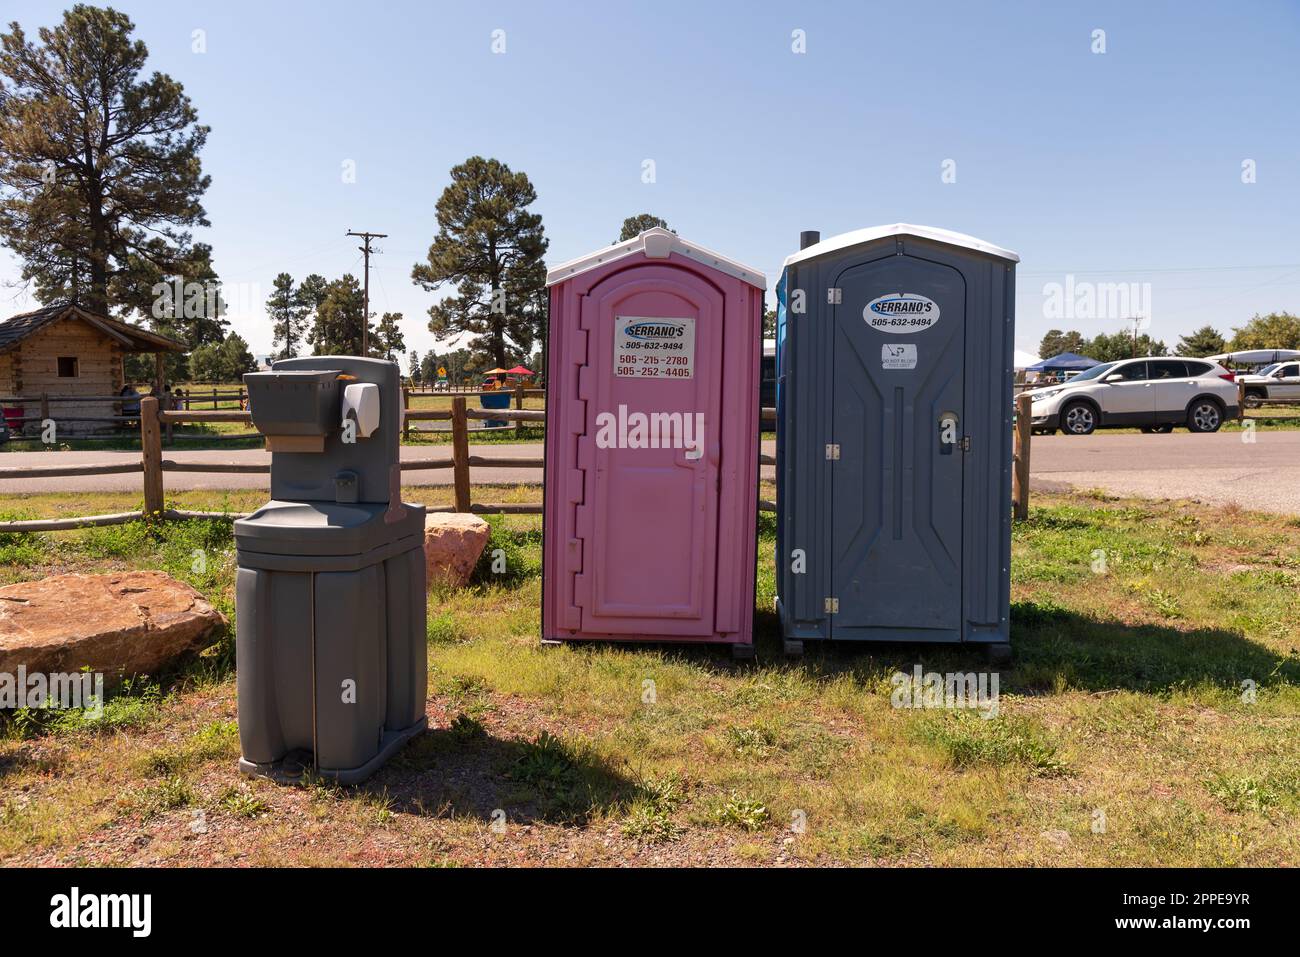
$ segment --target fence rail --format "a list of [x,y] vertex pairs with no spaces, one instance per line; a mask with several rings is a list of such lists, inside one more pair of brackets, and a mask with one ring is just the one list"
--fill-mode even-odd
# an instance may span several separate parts
[[[129,462],[0,468],[0,480],[141,473],[144,502],[143,510],[77,517],[0,522],[0,533],[57,531],[120,524],[138,520],[155,521],[195,519],[235,520],[248,514],[166,508],[164,473],[270,474],[269,463],[181,462],[163,457],[163,437],[171,426],[184,423],[235,422],[252,425],[249,411],[226,409],[162,409],[159,397],[142,396],[140,414],[129,418],[140,423],[141,460]],[[544,456],[519,457],[469,453],[470,421],[491,419],[514,423],[545,424],[546,410],[522,409],[523,399],[530,394],[544,394],[544,390],[518,388],[514,390],[515,409],[479,409],[467,407],[468,393],[451,395],[451,409],[409,409],[409,396],[421,394],[404,390],[404,430],[408,421],[451,421],[451,457],[400,462],[401,472],[452,469],[453,504],[429,507],[430,512],[466,512],[480,514],[541,514],[543,503],[488,503],[472,501],[471,470],[476,468],[533,469],[544,468]],[[775,409],[760,410],[763,423],[774,422]],[[758,510],[775,512],[775,503],[761,499]],[[775,465],[775,456],[760,454],[759,465]]]

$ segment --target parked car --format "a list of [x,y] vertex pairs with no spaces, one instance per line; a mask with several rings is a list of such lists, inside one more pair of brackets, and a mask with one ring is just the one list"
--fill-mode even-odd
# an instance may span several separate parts
[[1211,360],[1175,357],[1149,357],[1116,361],[1095,366],[1063,384],[1030,391],[1033,430],[1052,433],[1059,429],[1071,435],[1088,435],[1098,428],[1140,427],[1144,432],[1170,433],[1179,424],[1194,432],[1216,432],[1227,418],[1239,415],[1238,394],[1234,374]]
[[1237,381],[1244,386],[1245,404],[1249,407],[1255,407],[1266,401],[1293,401],[1300,400],[1300,361],[1284,361],[1265,366],[1253,374],[1238,375]]

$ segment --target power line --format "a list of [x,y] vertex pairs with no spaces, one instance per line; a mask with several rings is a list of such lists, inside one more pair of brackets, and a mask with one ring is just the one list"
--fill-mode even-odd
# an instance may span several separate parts
[[1068,274],[1077,275],[1165,273],[1206,272],[1249,270],[1257,271],[1300,268],[1300,263],[1286,263],[1263,265],[1229,265],[1207,266],[1109,269],[1104,268],[1090,269],[1081,269],[1071,268],[1056,270],[1018,271],[1017,276],[1059,276]]

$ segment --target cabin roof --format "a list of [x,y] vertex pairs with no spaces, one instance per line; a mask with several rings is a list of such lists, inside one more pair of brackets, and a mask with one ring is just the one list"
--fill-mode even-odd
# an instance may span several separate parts
[[70,315],[83,321],[108,337],[117,340],[126,352],[141,353],[173,352],[182,353],[188,351],[188,347],[178,341],[146,330],[139,326],[90,312],[75,304],[56,303],[0,321],[0,353],[12,348],[23,340],[53,322]]

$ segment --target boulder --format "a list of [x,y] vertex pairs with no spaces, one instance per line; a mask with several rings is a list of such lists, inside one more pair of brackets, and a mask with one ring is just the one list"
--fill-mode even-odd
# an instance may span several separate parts
[[209,646],[215,630],[227,622],[197,590],[157,570],[106,574],[70,574],[0,587],[0,673],[16,674],[20,664],[29,673],[73,673],[85,668],[104,674],[107,682],[133,675],[154,674],[182,654]]
[[454,587],[465,587],[490,537],[490,526],[481,517],[466,513],[432,513],[427,516],[424,540],[425,559],[428,583],[443,582]]

